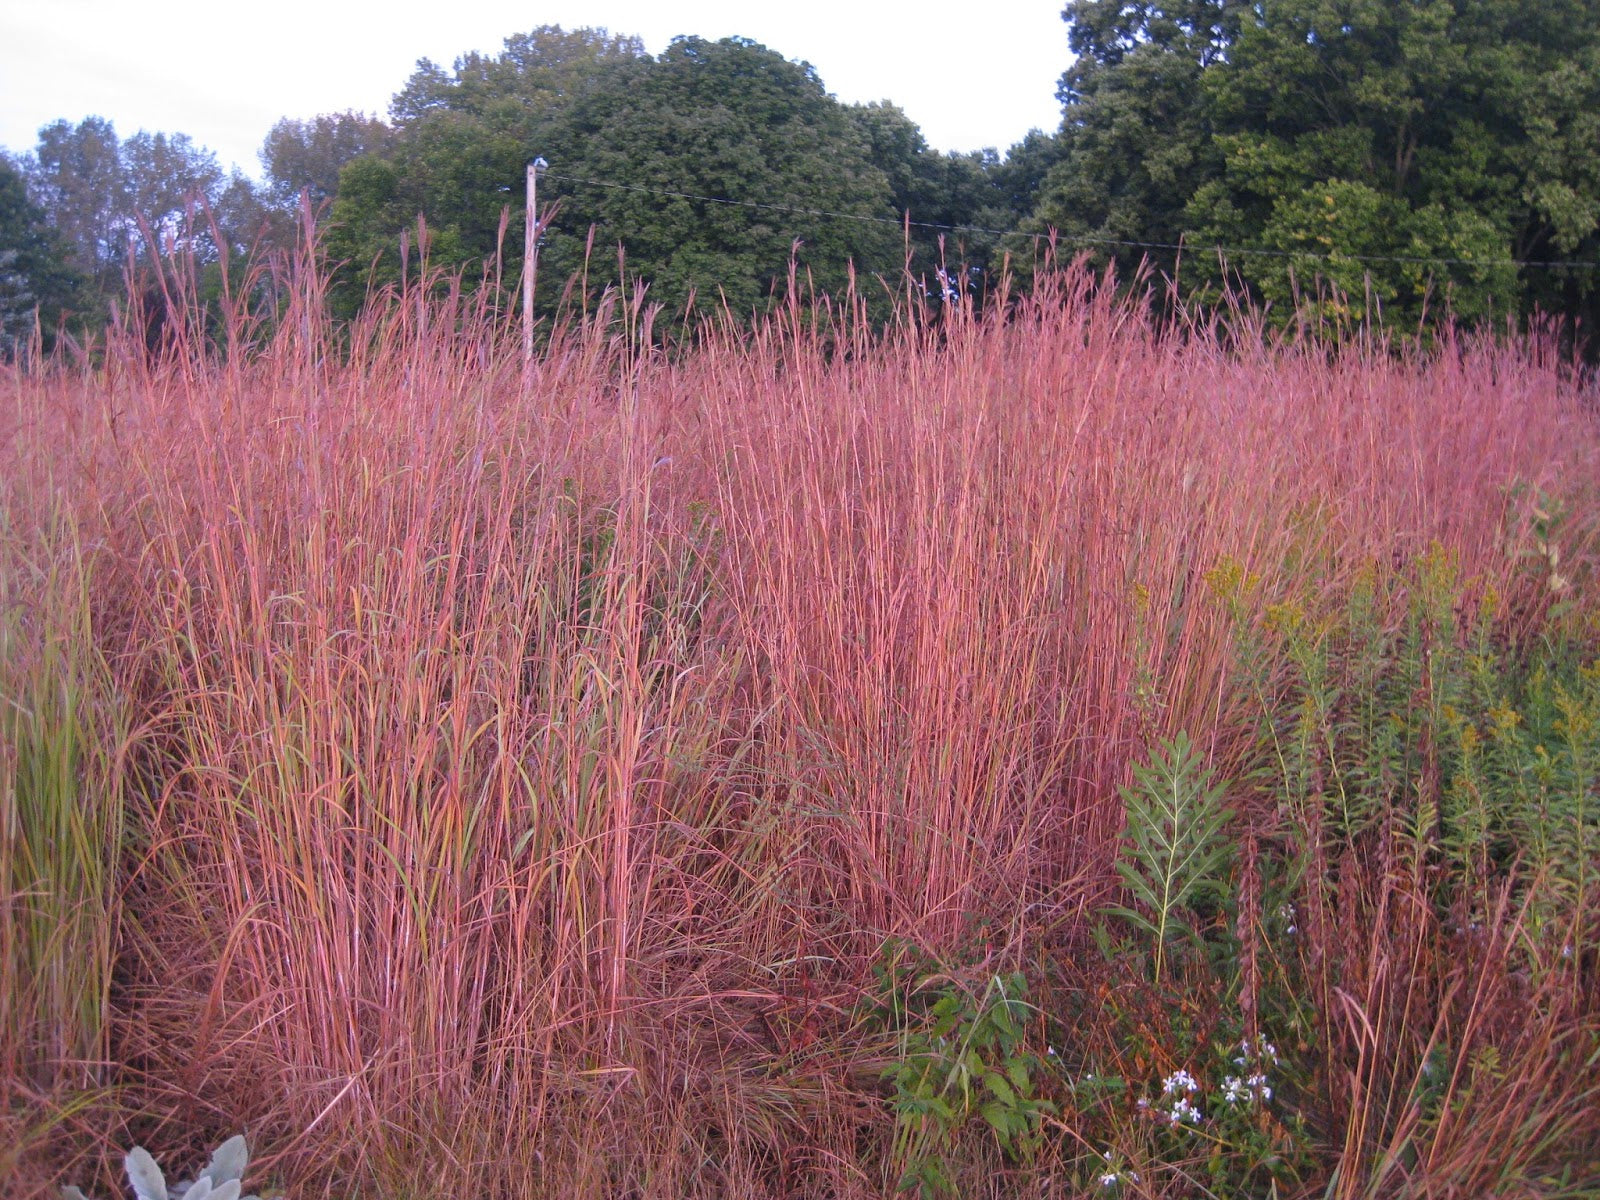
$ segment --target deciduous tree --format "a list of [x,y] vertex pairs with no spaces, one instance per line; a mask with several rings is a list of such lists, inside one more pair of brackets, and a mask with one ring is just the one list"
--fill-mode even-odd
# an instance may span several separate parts
[[1035,228],[1056,228],[1129,268],[1147,254],[1170,269],[1180,240],[1197,249],[1184,270],[1212,294],[1225,281],[1206,248],[1227,247],[1231,277],[1284,314],[1306,307],[1343,320],[1385,316],[1406,327],[1443,310],[1472,321],[1541,307],[1593,318],[1599,281],[1593,269],[1547,265],[1600,258],[1600,0],[1560,0],[1518,6],[1499,0],[1369,0],[1185,0],[1175,4],[1072,0],[1065,13],[1078,59],[1063,78],[1062,160],[1047,177],[1035,211]]
[[48,347],[61,323],[74,315],[82,316],[87,302],[83,277],[68,264],[68,248],[59,232],[48,223],[45,212],[29,199],[23,175],[8,158],[0,154],[0,357],[9,357],[32,336],[36,320]]
[[354,112],[319,115],[306,120],[284,118],[271,127],[259,154],[272,200],[281,207],[293,208],[304,191],[315,209],[331,199],[337,191],[340,172],[347,163],[363,155],[385,152],[393,136],[388,125],[378,118]]

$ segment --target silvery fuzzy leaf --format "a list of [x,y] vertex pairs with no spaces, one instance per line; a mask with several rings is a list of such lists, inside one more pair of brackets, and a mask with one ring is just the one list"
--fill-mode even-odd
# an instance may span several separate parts
[[62,1200],[87,1200],[87,1198],[81,1190],[75,1186],[68,1185],[60,1188],[60,1192]]
[[210,1181],[203,1176],[191,1184],[177,1196],[173,1200],[210,1200],[212,1190]]
[[125,1157],[125,1170],[139,1200],[169,1200],[163,1174],[150,1154],[142,1147],[135,1147]]
[[239,1200],[241,1188],[239,1180],[235,1179],[230,1179],[209,1193],[209,1200]]
[[199,1179],[206,1179],[215,1188],[229,1180],[241,1180],[249,1160],[249,1155],[245,1138],[241,1135],[234,1135],[221,1144],[212,1154],[209,1165],[200,1174]]

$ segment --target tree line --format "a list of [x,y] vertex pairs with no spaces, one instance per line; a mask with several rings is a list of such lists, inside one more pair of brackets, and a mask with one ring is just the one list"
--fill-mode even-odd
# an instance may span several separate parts
[[[1049,252],[1173,279],[1170,294],[1201,305],[1246,295],[1278,320],[1385,321],[1405,329],[1450,313],[1469,322],[1557,314],[1582,331],[1600,312],[1600,0],[1069,0],[1064,12],[1073,58],[1059,84],[1063,123],[999,152],[937,153],[895,104],[841,104],[811,67],[746,39],[679,38],[654,56],[634,37],[546,26],[507,38],[499,54],[465,54],[449,69],[422,59],[381,119],[351,112],[277,122],[261,147],[264,182],[222,172],[214,156],[183,135],[139,132],[123,140],[103,118],[46,126],[32,152],[0,160],[0,337],[102,320],[133,269],[181,246],[219,280],[255,255],[291,246],[301,203],[320,213],[336,310],[353,316],[374,290],[436,268],[512,297],[520,270],[523,164],[543,155],[541,276],[590,287],[643,279],[666,308],[757,312],[786,290],[791,264],[816,291],[838,293],[850,280],[965,290],[981,301],[1002,269],[1025,275]],[[561,302],[561,288],[541,285],[545,312]]]

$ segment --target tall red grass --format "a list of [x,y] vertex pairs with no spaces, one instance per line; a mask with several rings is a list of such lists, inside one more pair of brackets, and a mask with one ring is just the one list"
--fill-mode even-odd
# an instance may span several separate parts
[[[1541,345],[1461,338],[1426,356],[1265,342],[1247,329],[1167,328],[1083,272],[1063,272],[1003,313],[905,313],[878,335],[852,301],[660,352],[641,295],[556,329],[527,369],[495,316],[458,291],[397,296],[342,332],[325,318],[312,272],[269,334],[235,314],[223,349],[178,322],[156,355],[113,333],[101,363],[4,371],[0,411],[6,570],[45,544],[80,548],[89,626],[136,730],[119,752],[128,786],[83,800],[125,806],[108,1020],[112,1125],[68,1124],[19,1154],[26,1184],[70,1167],[109,1189],[120,1141],[167,1147],[247,1128],[264,1165],[302,1195],[881,1195],[886,1123],[850,1013],[877,949],[892,934],[998,965],[1068,951],[1109,889],[1128,765],[1152,735],[1184,729],[1224,763],[1239,748],[1230,615],[1205,579],[1236,570],[1251,606],[1441,543],[1502,596],[1538,597],[1505,546],[1512,485],[1574,498],[1600,468],[1595,422]],[[49,1090],[9,1080],[8,1120]],[[1441,1165],[1463,1152],[1442,1127],[1431,1145]],[[0,984],[20,995],[22,959],[9,955]]]

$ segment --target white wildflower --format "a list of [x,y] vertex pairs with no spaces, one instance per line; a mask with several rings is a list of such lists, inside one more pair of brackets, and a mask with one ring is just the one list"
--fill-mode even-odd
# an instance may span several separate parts
[[1202,1112],[1186,1097],[1182,1097],[1175,1102],[1170,1113],[1170,1123],[1173,1127],[1177,1127],[1186,1122],[1197,1123],[1204,1118]]
[[1263,1035],[1257,1038],[1254,1050],[1248,1037],[1239,1043],[1240,1054],[1233,1059],[1234,1063],[1242,1067],[1250,1065],[1253,1061],[1262,1062],[1268,1065],[1277,1065],[1280,1061],[1277,1047]]
[[1163,1082],[1163,1094],[1169,1096],[1174,1095],[1181,1091],[1189,1093],[1195,1092],[1198,1086],[1193,1076],[1185,1070],[1180,1069],[1167,1077]]

